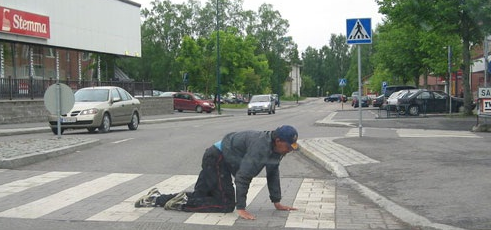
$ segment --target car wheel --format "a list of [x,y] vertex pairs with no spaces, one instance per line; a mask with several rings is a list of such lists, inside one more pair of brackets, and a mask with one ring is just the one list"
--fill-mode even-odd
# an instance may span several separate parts
[[253,114],[254,115],[256,115],[255,111]]
[[134,112],[131,119],[130,123],[128,124],[128,128],[131,130],[137,130],[137,129],[139,125],[139,118],[137,113],[135,112]]
[[196,112],[198,113],[202,113],[203,112],[203,108],[201,106],[197,106],[196,108]]
[[418,116],[419,114],[419,107],[414,105],[410,106],[408,110],[409,110],[409,114],[413,116]]
[[250,111],[249,113],[248,111],[247,115],[251,115]]
[[103,117],[102,122],[98,129],[99,129],[99,132],[106,133],[110,131],[111,120],[109,115],[106,112]]
[[[56,135],[58,135],[58,129],[56,128],[51,128],[52,132]],[[65,129],[60,129],[60,134],[63,134],[64,130]]]
[[97,128],[87,128],[88,132],[91,133],[95,133],[95,132]]

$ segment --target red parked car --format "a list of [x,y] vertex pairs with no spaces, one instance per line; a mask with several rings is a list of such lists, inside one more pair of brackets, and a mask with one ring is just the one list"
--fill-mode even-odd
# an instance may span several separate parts
[[195,94],[187,92],[178,92],[174,94],[174,98],[173,102],[174,106],[174,110],[181,112],[185,110],[189,110],[199,112],[197,113],[201,113],[204,111],[208,113],[211,113],[214,109],[215,111],[215,105],[212,100],[208,100],[201,97]]

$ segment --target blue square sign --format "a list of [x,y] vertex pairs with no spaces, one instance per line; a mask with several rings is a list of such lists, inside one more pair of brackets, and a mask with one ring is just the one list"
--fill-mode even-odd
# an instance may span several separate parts
[[357,19],[347,19],[347,44],[371,44],[372,42],[371,18],[361,18]]

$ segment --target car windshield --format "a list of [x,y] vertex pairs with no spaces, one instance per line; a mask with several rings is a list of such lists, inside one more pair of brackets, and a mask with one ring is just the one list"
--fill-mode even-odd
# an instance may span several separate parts
[[194,94],[195,99],[202,100],[204,100],[204,97],[202,95],[198,94]]
[[109,89],[91,89],[89,90],[79,90],[74,94],[75,98],[75,102],[99,102],[108,101],[109,95]]
[[419,92],[419,90],[405,90],[397,97],[400,98],[408,98],[415,94]]
[[263,96],[253,96],[250,102],[269,102],[270,100],[269,96],[265,95]]
[[437,99],[446,99],[447,97],[447,95],[443,92],[434,91],[433,94],[434,94],[434,98]]
[[391,94],[389,98],[390,99],[395,99],[403,97],[406,93],[407,95],[408,90],[399,90],[401,91],[397,91]]

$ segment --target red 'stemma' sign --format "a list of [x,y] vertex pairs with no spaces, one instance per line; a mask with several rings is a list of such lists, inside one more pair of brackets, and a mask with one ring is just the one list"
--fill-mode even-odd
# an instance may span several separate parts
[[49,17],[45,16],[22,11],[13,9],[7,8],[0,6],[0,12],[1,28],[0,32],[10,33],[15,34],[29,36],[44,38],[50,38],[50,30]]

